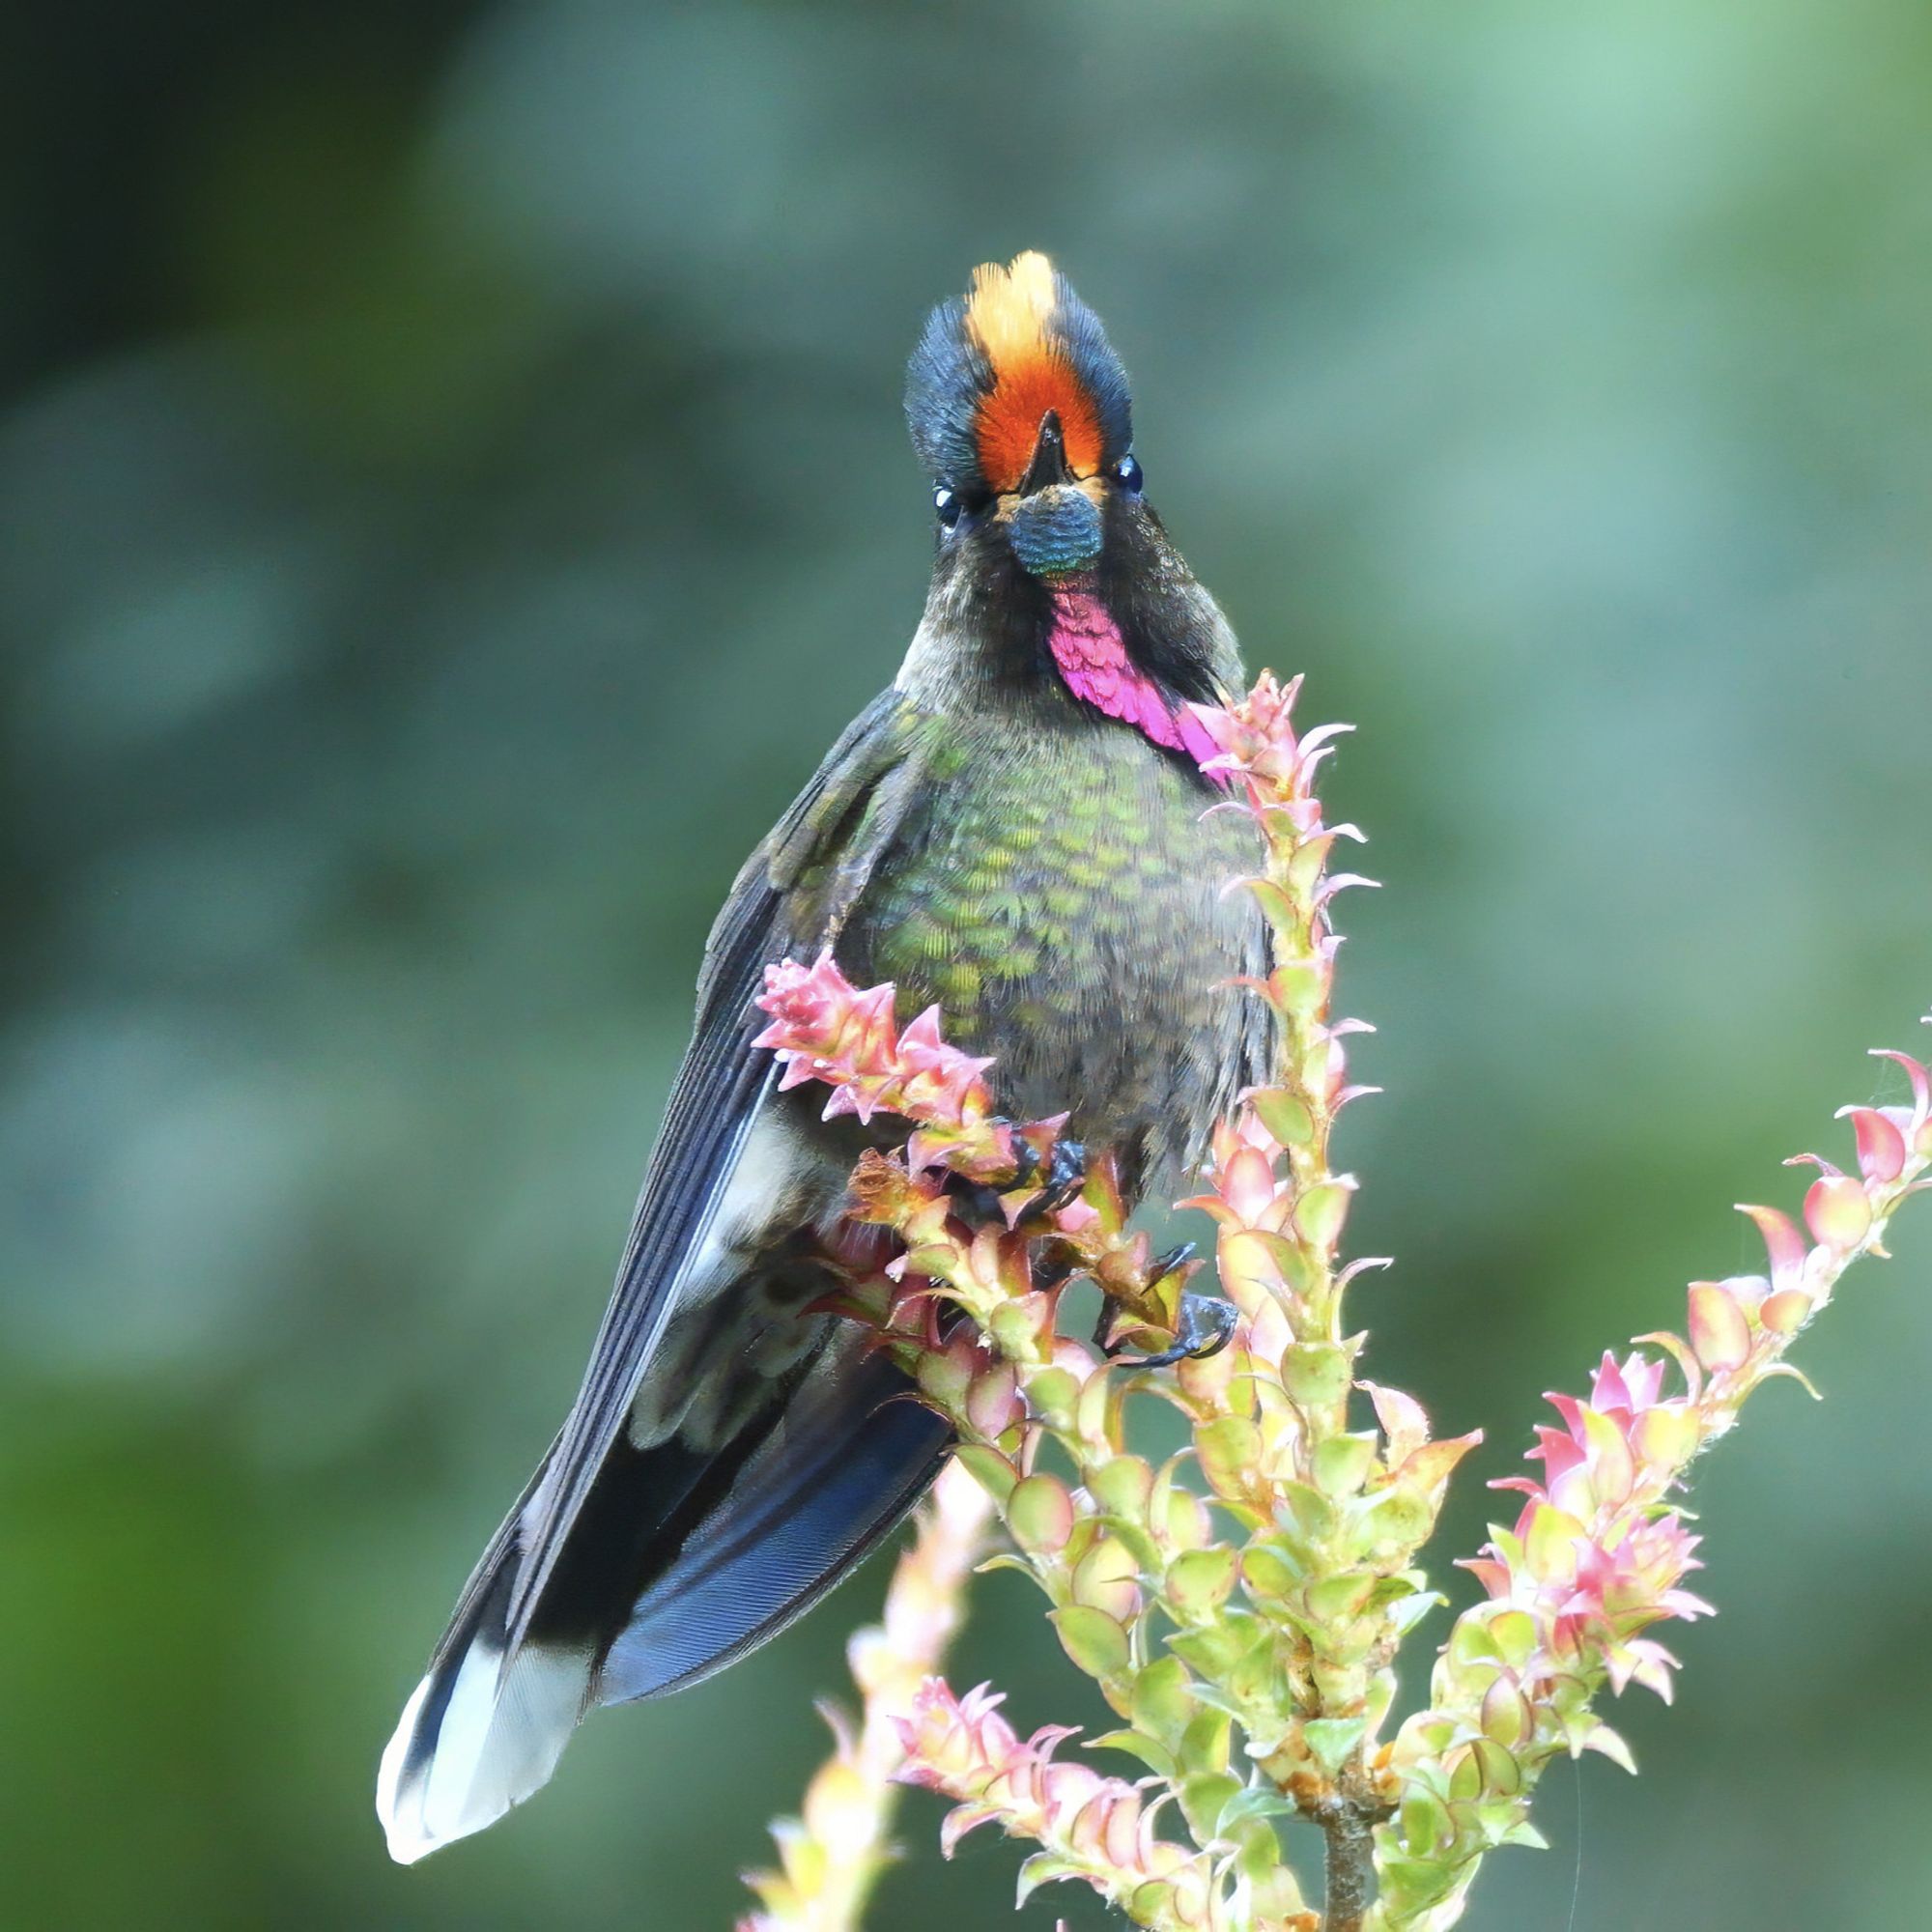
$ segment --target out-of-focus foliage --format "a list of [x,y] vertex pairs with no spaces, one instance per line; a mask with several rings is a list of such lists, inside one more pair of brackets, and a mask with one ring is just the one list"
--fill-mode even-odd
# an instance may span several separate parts
[[[369,1805],[375,1757],[465,1569],[569,1400],[684,1024],[701,931],[738,859],[899,655],[923,582],[928,502],[895,419],[899,364],[925,307],[981,259],[1043,245],[1070,270],[1133,367],[1150,493],[1249,646],[1361,727],[1330,790],[1389,889],[1350,906],[1345,1001],[1381,1025],[1357,1065],[1390,1094],[1350,1116],[1339,1152],[1369,1177],[1353,1235],[1402,1264],[1358,1296],[1380,1377],[1421,1392],[1444,1432],[1489,1426],[1483,1474],[1513,1466],[1544,1389],[1747,1256],[1731,1201],[1763,1196],[1872,1038],[1899,1038],[1932,983],[1932,545],[1931,15],[1903,0],[1573,8],[1005,2],[964,10],[849,4],[96,5],[17,9],[0,28],[0,890],[6,895],[0,1294],[0,1803],[11,1921],[143,1927],[720,1925],[822,1744],[810,1694],[837,1686],[843,1629],[875,1608],[879,1573],[749,1664],[671,1704],[597,1719],[527,1813],[414,1872],[388,1866]],[[1716,1622],[1684,1632],[1680,1705],[1621,1711],[1647,1776],[1584,1768],[1580,1880],[1558,1776],[1543,1818],[1559,1849],[1491,1876],[1484,1922],[1622,1926],[1909,1923],[1922,1885],[1931,1487],[1919,1391],[1932,1361],[1928,1251],[1907,1225],[1896,1263],[1819,1334],[1805,1365],[1834,1401],[1743,1438],[1699,1480]],[[954,1676],[998,1663],[1022,1726],[1066,1704],[1018,1585],[991,1578]],[[1007,1923],[1010,1863],[991,1848],[951,1876],[948,1925]],[[923,1909],[930,1832],[881,1893],[882,1925]],[[1453,1543],[1481,1541],[1473,1483]]]

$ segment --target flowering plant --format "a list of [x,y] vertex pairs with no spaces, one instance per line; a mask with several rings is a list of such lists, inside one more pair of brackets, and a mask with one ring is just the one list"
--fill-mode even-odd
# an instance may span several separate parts
[[[899,1114],[914,1125],[902,1154],[867,1153],[852,1179],[851,1224],[895,1237],[883,1266],[874,1236],[841,1248],[844,1312],[873,1326],[958,1435],[957,1459],[993,1505],[1010,1547],[989,1560],[1034,1579],[1065,1654],[1098,1686],[1120,1726],[1087,1744],[1136,1759],[1140,1777],[1106,1776],[1064,1754],[1066,1727],[1019,1734],[986,1686],[959,1696],[936,1673],[937,1646],[908,1637],[892,1682],[865,1665],[867,1752],[846,1732],[824,1779],[864,1763],[867,1874],[883,1855],[881,1780],[889,1776],[952,1799],[943,1847],[984,1823],[1029,1844],[1019,1893],[1051,1880],[1081,1880],[1138,1926],[1229,1932],[1436,1932],[1459,1921],[1483,1859],[1497,1847],[1542,1843],[1528,1815],[1539,1775],[1559,1752],[1631,1757],[1599,1707],[1635,1682],[1668,1699],[1676,1661],[1651,1632],[1712,1607],[1683,1586],[1698,1546],[1676,1500],[1690,1465],[1767,1378],[1801,1376],[1783,1358],[1856,1258],[1881,1254],[1888,1220],[1932,1167],[1932,1082],[1920,1062],[1897,1053],[1911,1105],[1852,1108],[1855,1172],[1819,1159],[1799,1224],[1773,1208],[1747,1208],[1766,1246],[1767,1273],[1690,1286],[1684,1333],[1644,1335],[1627,1358],[1605,1353],[1585,1397],[1551,1396],[1560,1427],[1540,1428],[1518,1519],[1466,1562],[1486,1596],[1455,1619],[1435,1660],[1428,1705],[1387,1735],[1401,1643],[1440,1602],[1417,1561],[1474,1433],[1439,1439],[1414,1398],[1360,1378],[1363,1342],[1343,1321],[1349,1282],[1376,1261],[1338,1258],[1355,1181],[1329,1161],[1335,1118],[1366,1089],[1350,1084],[1345,1041],[1362,1023],[1331,1017],[1334,895],[1364,879],[1328,870],[1335,842],[1361,835],[1324,822],[1315,781],[1342,726],[1295,731],[1297,686],[1264,675],[1238,704],[1192,709],[1215,773],[1260,833],[1253,893],[1273,933],[1270,972],[1243,989],[1271,1008],[1280,1039],[1274,1073],[1216,1127],[1196,1208],[1215,1223],[1217,1272],[1232,1312],[1204,1338],[1186,1260],[1159,1259],[1128,1225],[1111,1163],[1094,1157],[1075,1188],[1055,1177],[1060,1120],[1012,1126],[995,1115],[983,1062],[947,1045],[936,1009],[897,1027],[891,987],[854,988],[830,957],[773,967],[761,1003],[787,1085],[829,1085],[828,1113]],[[785,1878],[761,1880],[760,1932],[850,1928],[865,1889],[804,1881],[839,1868],[842,1826],[815,1819],[810,1796],[805,1824],[781,1831]],[[1113,1342],[1147,1346],[1138,1359],[1060,1333],[1061,1296],[1083,1276],[1108,1296]],[[942,1506],[893,1587],[943,1571],[957,1590],[977,1524],[949,1530]],[[1186,1420],[1189,1448],[1156,1465],[1134,1448],[1131,1401],[1166,1401]],[[1287,1858],[1275,1821],[1296,1815],[1321,1827],[1327,1856],[1319,1907]],[[996,1202],[997,1213],[968,1212],[957,1176]]]

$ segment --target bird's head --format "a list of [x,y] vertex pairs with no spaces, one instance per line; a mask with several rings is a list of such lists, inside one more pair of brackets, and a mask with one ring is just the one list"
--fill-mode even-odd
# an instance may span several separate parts
[[1130,402],[1126,377],[1097,319],[1043,255],[1029,251],[1008,266],[984,265],[975,272],[967,298],[945,302],[931,315],[909,366],[906,410],[915,447],[932,476],[941,545],[999,544],[1028,575],[1048,580],[1094,567],[1105,546],[1108,523],[1140,510],[1141,477],[1132,443]]
[[910,666],[933,675],[1030,675],[1055,666],[1072,695],[1179,752],[1191,724],[1186,700],[1212,700],[1240,675],[1234,639],[1213,601],[1193,578],[1143,496],[1126,376],[1098,320],[1042,253],[977,269],[966,297],[940,304],[926,324],[907,370],[906,412],[915,448],[932,479],[938,526],[934,589]]

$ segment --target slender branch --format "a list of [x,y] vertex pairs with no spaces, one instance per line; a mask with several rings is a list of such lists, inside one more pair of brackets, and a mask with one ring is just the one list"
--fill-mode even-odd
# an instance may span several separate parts
[[880,1875],[895,1855],[889,1837],[905,1750],[900,1726],[912,1713],[925,1679],[939,1668],[965,1616],[967,1584],[992,1511],[984,1492],[956,1463],[945,1469],[920,1515],[917,1538],[895,1566],[879,1625],[858,1630],[848,1643],[848,1659],[863,1703],[858,1729],[828,1708],[838,1746],[808,1785],[800,1818],[781,1820],[772,1829],[783,1869],[744,1875],[764,1909],[740,1920],[737,1932],[856,1932]]
[[[1681,1587],[1698,1543],[1675,1500],[1696,1457],[1734,1426],[1745,1401],[1771,1378],[1804,1377],[1783,1359],[1859,1258],[1884,1255],[1888,1222],[1908,1197],[1932,1185],[1932,1071],[1913,1057],[1886,1053],[1907,1075],[1911,1105],[1844,1108],[1856,1133],[1856,1174],[1810,1154],[1795,1160],[1820,1169],[1804,1201],[1803,1227],[1773,1208],[1745,1207],[1765,1243],[1769,1273],[1690,1285],[1685,1332],[1642,1335],[1661,1354],[1605,1355],[1586,1399],[1552,1396],[1563,1429],[1539,1429],[1540,1478],[1514,1477],[1494,1485],[1527,1495],[1513,1530],[1495,1526],[1484,1553],[1464,1563],[1484,1583],[1488,1598],[1459,1616],[1434,1669],[1431,1707],[1410,1718],[1394,1743],[1389,1766],[1401,1789],[1400,1818],[1379,1831],[1380,1899],[1367,1922],[1378,1932],[1442,1932],[1459,1921],[1468,1889],[1488,1852],[1500,1844],[1542,1844],[1528,1817],[1537,1778],[1555,1755],[1594,1749],[1634,1770],[1627,1746],[1596,1714],[1600,1692],[1638,1682],[1668,1700],[1677,1661],[1647,1633],[1659,1621],[1711,1614],[1711,1606]],[[1666,1392],[1664,1356],[1682,1375],[1682,1394]]]
[[1374,1841],[1371,1816],[1358,1803],[1338,1793],[1324,1802],[1319,1819],[1325,1840],[1325,1878],[1323,1932],[1361,1932],[1374,1889]]

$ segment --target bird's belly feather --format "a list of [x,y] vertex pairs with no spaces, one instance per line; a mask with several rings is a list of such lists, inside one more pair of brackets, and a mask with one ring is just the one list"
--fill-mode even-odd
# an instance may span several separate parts
[[853,977],[896,981],[902,1018],[930,1002],[941,1006],[949,1037],[998,1060],[992,1078],[1000,1106],[1018,1118],[1071,1111],[1071,1132],[1167,1169],[1193,1152],[1254,1058],[1257,1003],[1226,984],[1260,964],[1263,928],[1248,895],[1224,890],[1258,859],[1253,829],[1239,813],[1208,813],[1213,797],[1172,757],[1122,726],[1102,725],[1058,740],[963,745],[935,779],[931,809],[878,873],[842,937],[838,954]]

